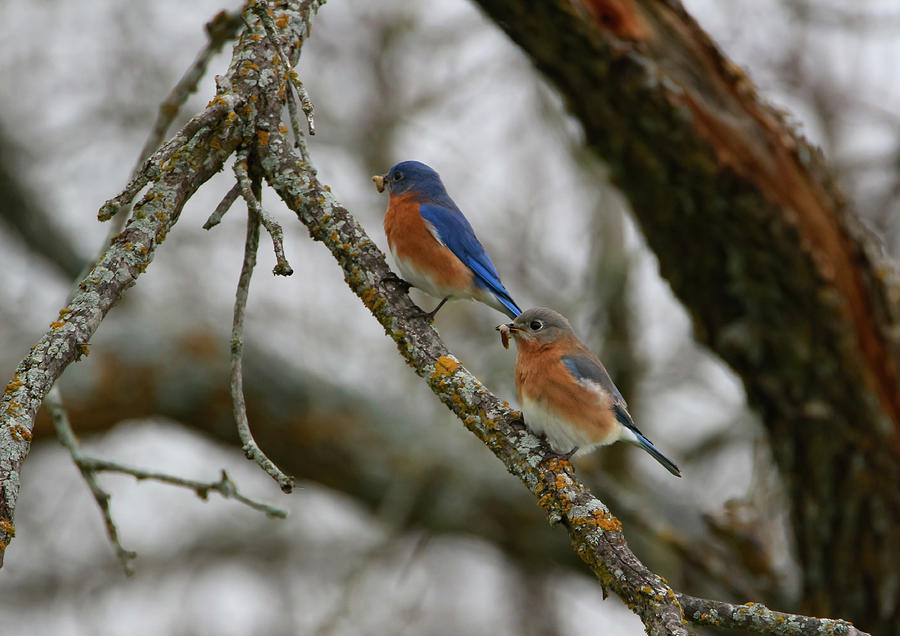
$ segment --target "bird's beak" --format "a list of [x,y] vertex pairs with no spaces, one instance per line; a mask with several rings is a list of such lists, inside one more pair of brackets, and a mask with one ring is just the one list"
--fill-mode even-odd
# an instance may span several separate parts
[[517,331],[521,331],[521,329],[513,325],[513,323],[505,323],[498,326],[494,329],[500,332],[501,338],[501,342],[504,348],[508,349],[509,345],[509,334]]
[[385,179],[386,175],[376,175],[371,178],[375,185],[378,192],[381,193],[385,190]]

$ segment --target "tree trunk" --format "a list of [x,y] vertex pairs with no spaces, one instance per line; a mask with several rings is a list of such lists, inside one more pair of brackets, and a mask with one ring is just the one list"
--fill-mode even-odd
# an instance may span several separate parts
[[523,4],[506,0],[479,0],[481,6],[514,40],[561,93],[584,129],[589,146],[608,164],[614,180],[628,199],[664,276],[693,316],[697,339],[715,351],[742,377],[751,403],[763,419],[788,496],[803,579],[803,611],[849,618],[862,628],[884,634],[900,634],[900,587],[895,584],[900,557],[900,473],[898,355],[900,348],[900,285],[838,189],[820,153],[788,126],[779,113],[760,98],[750,80],[722,54],[676,0],[581,0]]

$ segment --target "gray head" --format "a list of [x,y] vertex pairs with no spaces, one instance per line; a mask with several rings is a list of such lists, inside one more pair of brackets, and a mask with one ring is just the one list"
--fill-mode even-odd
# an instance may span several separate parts
[[509,330],[516,339],[522,341],[535,341],[541,344],[552,343],[562,338],[566,338],[574,335],[571,325],[565,317],[554,310],[544,307],[536,307],[527,310],[522,313],[511,322],[506,325]]

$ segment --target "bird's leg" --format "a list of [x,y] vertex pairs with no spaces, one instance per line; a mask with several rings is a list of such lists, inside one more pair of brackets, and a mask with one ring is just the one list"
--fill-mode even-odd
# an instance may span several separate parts
[[442,307],[450,298],[449,296],[442,299],[438,305],[430,312],[423,312],[422,317],[428,320],[428,322],[433,322],[434,317],[437,313]]
[[429,312],[424,311],[420,308],[417,308],[407,316],[410,319],[426,319],[429,323],[433,322],[434,317],[438,311],[450,297],[447,297],[442,300],[436,308]]
[[381,278],[381,282],[395,285],[403,293],[408,293],[409,289],[415,285],[397,276],[393,271],[389,271],[386,275]]
[[550,449],[545,458],[555,458],[566,461],[569,461],[574,454],[579,450],[579,447],[575,446],[569,452],[562,453],[555,451],[550,445]]

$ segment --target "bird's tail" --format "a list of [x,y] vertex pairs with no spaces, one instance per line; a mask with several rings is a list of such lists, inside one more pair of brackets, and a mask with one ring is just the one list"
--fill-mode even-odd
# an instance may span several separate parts
[[[493,295],[494,295],[497,300],[505,309],[508,316],[512,319],[514,319],[523,312],[521,310],[507,293],[499,293],[495,290]],[[506,292],[504,288],[502,292]]]
[[633,430],[638,445],[642,447],[646,451],[672,474],[678,477],[682,476],[677,466],[665,456],[645,437],[641,434]]

